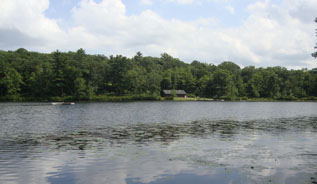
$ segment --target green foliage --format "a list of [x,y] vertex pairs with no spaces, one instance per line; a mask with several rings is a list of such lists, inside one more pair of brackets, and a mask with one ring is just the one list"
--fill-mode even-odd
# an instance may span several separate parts
[[17,69],[11,68],[6,68],[3,72],[3,76],[0,80],[0,85],[2,89],[2,94],[7,95],[17,95],[21,90],[21,85],[23,82],[22,80],[22,76],[15,70]]
[[[236,100],[316,100],[317,96],[317,69],[290,70],[280,67],[257,68],[249,66],[242,69],[236,64],[232,62],[224,62],[217,66],[197,61],[187,64],[165,53],[158,57],[144,57],[140,51],[131,59],[120,55],[107,57],[102,55],[89,55],[82,49],[72,52],[63,53],[58,50],[50,54],[32,53],[22,48],[15,51],[0,51],[0,101],[20,101],[24,100],[33,101],[61,101],[84,100],[109,101],[152,100],[161,100],[160,94],[163,89],[185,90],[191,98],[185,99],[189,101],[202,99],[207,100],[215,99]],[[169,100],[183,100],[172,96]]]

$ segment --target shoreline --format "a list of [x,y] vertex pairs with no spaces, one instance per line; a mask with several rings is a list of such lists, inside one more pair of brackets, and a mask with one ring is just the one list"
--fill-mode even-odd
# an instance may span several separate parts
[[103,96],[101,99],[99,95],[95,97],[90,98],[92,99],[77,99],[69,97],[59,97],[43,98],[39,98],[21,97],[13,99],[10,99],[6,97],[0,97],[0,102],[5,103],[15,102],[19,103],[38,102],[84,102],[82,103],[89,102],[139,102],[150,101],[157,102],[161,101],[178,102],[317,102],[317,98],[316,97],[300,99],[286,100],[281,99],[261,98],[247,98],[249,99],[241,98],[237,97],[236,99],[224,99],[202,98],[182,98],[178,97],[170,98],[161,97],[143,96],[144,97],[139,96],[135,97],[136,96]]

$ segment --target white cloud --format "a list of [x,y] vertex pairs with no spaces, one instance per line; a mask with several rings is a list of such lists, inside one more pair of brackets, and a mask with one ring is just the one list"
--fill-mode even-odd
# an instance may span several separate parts
[[197,2],[197,0],[196,1],[194,0],[170,0],[168,1],[173,2],[181,4],[191,4],[195,2]]
[[[229,0],[164,0],[167,1],[172,2],[180,4],[191,4],[196,3],[200,4],[204,2],[211,3],[209,2],[216,3],[228,3]],[[151,0],[153,1],[155,0]]]
[[203,2],[207,2],[207,3],[211,2],[218,3],[226,3],[229,1],[227,0],[140,0],[141,4],[147,5],[151,5],[155,2],[162,3],[174,3],[184,5],[190,5],[195,3],[196,4],[202,4]]
[[[280,65],[292,68],[309,67],[316,67],[316,63],[310,55],[314,46],[314,32],[315,26],[313,22],[314,14],[317,10],[314,0],[285,0],[280,4],[274,4],[270,1],[259,1],[250,5],[247,9],[250,15],[241,25],[233,28],[220,27],[216,18],[203,18],[193,21],[188,21],[173,19],[165,19],[151,10],[145,10],[141,14],[129,16],[126,13],[126,8],[121,0],[104,0],[98,3],[93,0],[82,0],[72,10],[73,25],[69,25],[67,29],[59,27],[56,20],[47,18],[44,13],[49,5],[49,0],[32,0],[28,1],[18,0],[3,0],[2,5],[2,11],[0,11],[0,49],[15,49],[21,47],[33,50],[50,52],[57,49],[66,50],[75,50],[82,47],[86,49],[89,53],[120,54],[131,56],[140,51],[147,55],[158,56],[165,51],[174,56],[189,62],[195,59],[205,62],[214,62],[219,63],[224,60],[230,60],[245,66],[250,65],[265,66]],[[184,0],[176,3],[193,3],[193,0]],[[234,7],[227,6],[228,11],[234,12]]]
[[284,0],[280,6],[274,5],[269,1],[259,2],[249,6],[248,10],[251,14],[239,31],[239,36],[248,46],[252,51],[254,53],[260,57],[263,65],[265,61],[269,65],[277,65],[299,67],[304,65],[308,62],[313,65],[314,62],[310,55],[312,51],[313,39],[312,41],[314,26],[313,21],[307,23],[295,18],[290,15],[290,9],[287,7],[292,7],[290,1]]
[[232,14],[236,13],[235,12],[235,9],[231,6],[230,5],[225,7],[228,12]]
[[[59,28],[55,20],[49,19],[44,16],[44,11],[48,8],[49,4],[49,0],[32,0],[28,1],[18,0],[3,0],[1,3],[2,9],[0,12],[0,32],[3,34],[0,37],[0,46],[4,49],[9,49],[12,47],[31,47],[34,43],[39,47],[36,47],[40,50],[45,50],[47,46],[46,44],[52,44],[52,47],[57,42],[62,42],[65,36],[63,31]],[[9,40],[4,42],[1,41],[7,39]],[[10,37],[4,37],[7,35]],[[19,43],[22,42],[23,44]]]
[[149,5],[153,4],[153,0],[140,0],[141,2],[141,4]]

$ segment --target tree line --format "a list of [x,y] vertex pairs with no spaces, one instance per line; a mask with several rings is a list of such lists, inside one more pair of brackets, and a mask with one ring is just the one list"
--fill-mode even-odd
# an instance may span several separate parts
[[233,99],[264,98],[282,100],[311,99],[317,99],[317,69],[289,70],[283,67],[276,67],[258,68],[251,66],[241,68],[237,64],[227,61],[220,64],[218,66],[197,61],[188,64],[165,53],[158,57],[143,56],[139,51],[132,59],[121,55],[111,56],[85,54],[84,50],[80,49],[75,52],[64,52],[56,51],[49,54],[30,52],[25,49],[21,48],[15,51],[0,51],[0,100],[4,101],[35,100],[43,101],[54,100],[100,100],[112,97],[125,97],[129,96],[136,99],[159,99],[163,89],[183,89],[192,97],[196,96],[220,99]]

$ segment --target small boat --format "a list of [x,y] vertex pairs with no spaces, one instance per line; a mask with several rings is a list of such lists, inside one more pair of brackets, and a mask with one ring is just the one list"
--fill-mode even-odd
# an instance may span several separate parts
[[55,105],[73,105],[76,103],[72,102],[53,102],[50,104]]
[[53,102],[50,104],[55,105],[61,105],[65,102]]
[[62,106],[63,105],[74,105],[76,103],[72,102],[63,102]]

